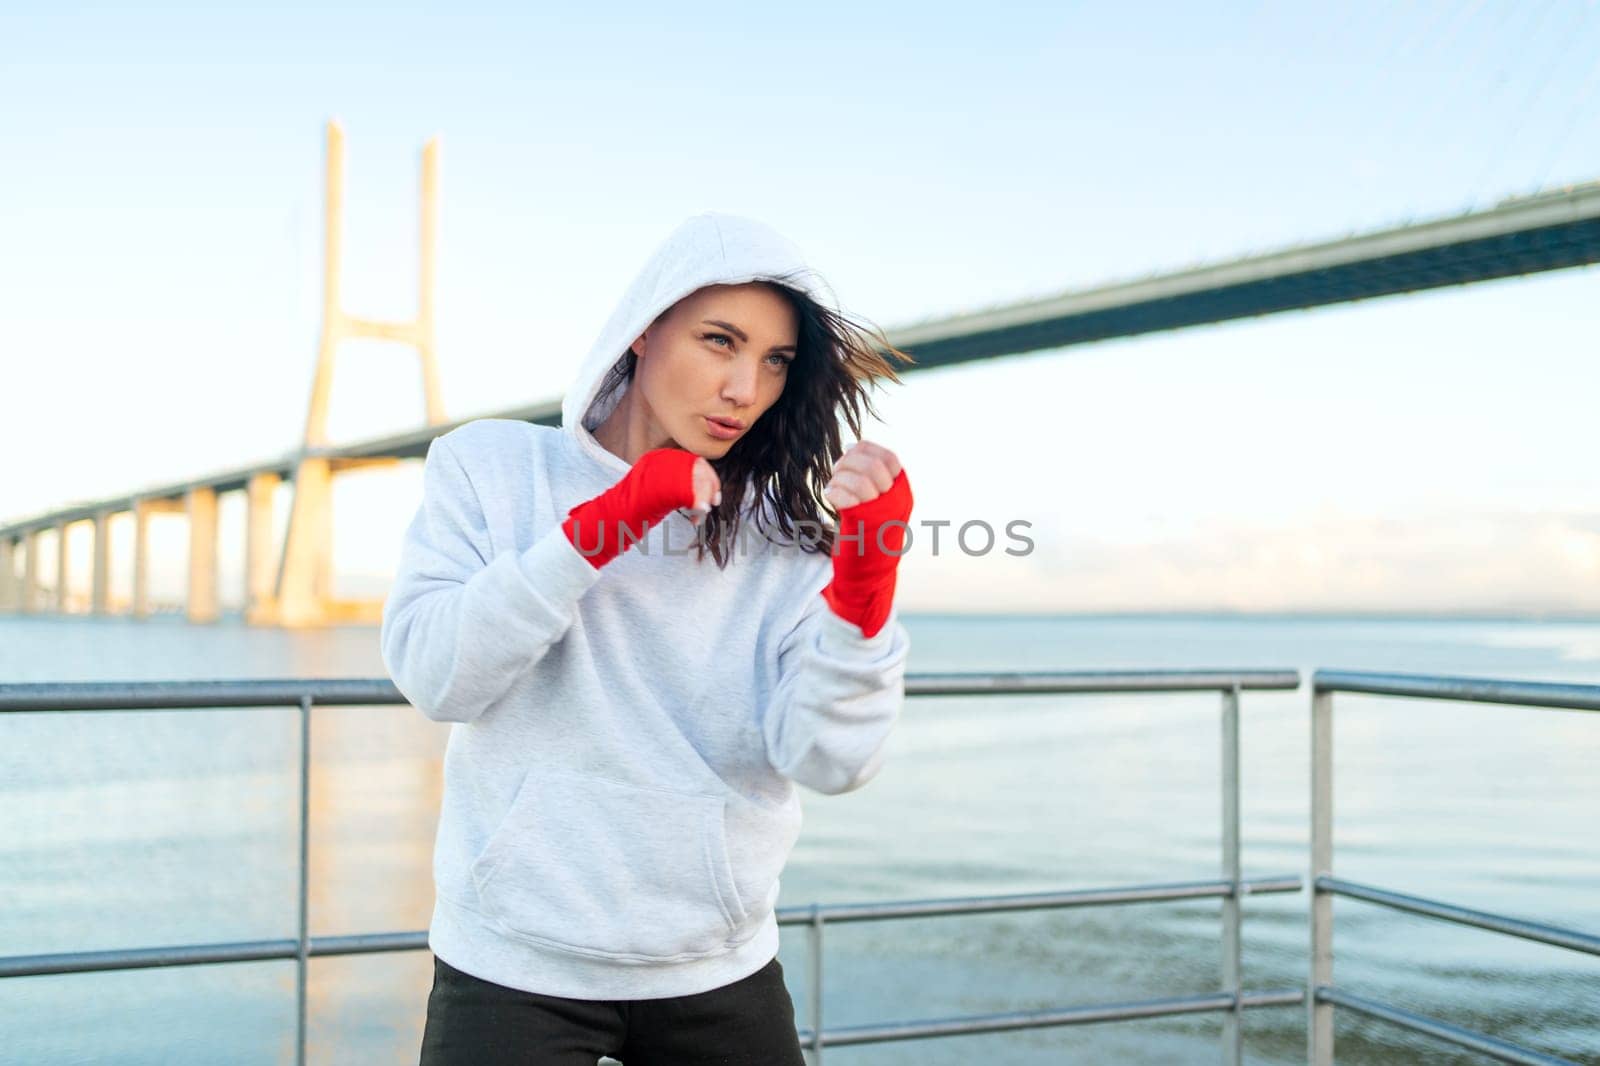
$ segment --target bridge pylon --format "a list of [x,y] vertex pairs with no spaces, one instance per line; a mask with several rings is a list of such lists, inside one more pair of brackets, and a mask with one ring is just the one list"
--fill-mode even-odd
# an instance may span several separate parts
[[349,468],[396,464],[398,458],[330,458],[327,422],[336,358],[342,342],[355,339],[377,339],[408,345],[418,352],[427,425],[445,423],[436,362],[434,285],[436,257],[438,137],[426,141],[421,154],[418,314],[410,322],[384,322],[359,318],[345,312],[341,298],[344,185],[344,132],[336,119],[327,126],[322,327],[316,368],[303,440],[292,476],[293,501],[283,549],[273,575],[270,556],[262,549],[263,531],[270,528],[271,486],[263,481],[247,494],[252,534],[247,552],[247,619],[252,623],[298,627],[347,622],[375,622],[381,618],[382,601],[336,598],[333,594],[333,542],[332,485],[335,474]]

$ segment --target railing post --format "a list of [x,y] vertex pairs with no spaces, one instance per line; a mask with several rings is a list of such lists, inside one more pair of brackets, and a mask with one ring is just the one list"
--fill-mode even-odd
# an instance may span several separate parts
[[1333,1005],[1318,1000],[1318,990],[1332,985],[1332,895],[1319,885],[1318,878],[1331,875],[1332,853],[1333,781],[1332,692],[1319,689],[1313,676],[1311,724],[1311,847],[1309,879],[1311,891],[1310,964],[1306,1001],[1308,1013],[1308,1066],[1333,1066]]
[[1241,895],[1239,730],[1240,686],[1236,683],[1222,694],[1222,877],[1231,882],[1231,892],[1222,901],[1223,990],[1234,997],[1234,1006],[1223,1016],[1222,1039],[1222,1060],[1225,1066],[1241,1066],[1243,1059],[1241,944]]
[[809,946],[809,969],[810,983],[809,1008],[812,1037],[810,1052],[810,1066],[822,1066],[823,1048],[822,1040],[823,1024],[822,996],[823,992],[823,918],[819,905],[813,902],[808,934]]
[[298,942],[296,962],[296,1065],[305,1066],[307,1047],[307,997],[309,945],[308,910],[309,828],[309,786],[312,698],[308,695],[300,699],[299,847],[298,920]]

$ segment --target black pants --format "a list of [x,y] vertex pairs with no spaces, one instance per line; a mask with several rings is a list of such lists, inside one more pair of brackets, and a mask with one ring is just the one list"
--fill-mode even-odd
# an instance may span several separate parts
[[635,1000],[585,1000],[549,996],[508,988],[462,972],[434,956],[435,979],[428,1000],[419,1066],[595,1066],[602,1053],[630,1066],[804,1066],[790,998],[777,957],[751,976],[710,991],[677,997]]

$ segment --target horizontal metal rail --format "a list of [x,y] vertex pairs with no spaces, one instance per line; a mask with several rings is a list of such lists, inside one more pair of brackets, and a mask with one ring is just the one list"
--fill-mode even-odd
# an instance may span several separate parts
[[297,706],[306,698],[321,706],[401,705],[409,702],[388,679],[266,680],[33,683],[0,683],[0,712],[59,712],[161,710],[209,710],[221,708],[250,708],[267,709]]
[[[828,923],[1006,912],[1234,896],[1232,883],[1220,880],[1052,892],[898,902],[811,905],[779,908],[776,913],[779,925],[803,925],[820,917]],[[1242,880],[1239,885],[1240,896],[1302,891],[1305,882],[1296,876]]]
[[1439,1020],[1390,1006],[1334,988],[1317,988],[1316,1001],[1346,1008],[1361,1014],[1489,1056],[1499,1061],[1530,1066],[1582,1066],[1574,1061],[1535,1051]]
[[[112,971],[235,962],[292,960],[298,957],[299,939],[228,942],[165,947],[0,957],[0,978]],[[313,957],[348,956],[427,949],[427,931],[414,932],[367,934],[309,938],[309,955]]]
[[1333,846],[1333,696],[1334,692],[1592,711],[1600,710],[1600,686],[1487,678],[1323,670],[1315,670],[1311,680],[1312,823],[1311,842],[1311,956],[1306,1000],[1308,1012],[1308,1063],[1312,1066],[1333,1066],[1333,1008],[1339,1006],[1506,1062],[1550,1066],[1577,1066],[1570,1061],[1353,994],[1334,986],[1332,978],[1333,896],[1340,895],[1427,917],[1600,956],[1600,937],[1577,930],[1464,907],[1336,878],[1331,874]]
[[1315,670],[1311,685],[1313,691],[1339,692],[1517,705],[1554,709],[1600,710],[1600,686],[1483,678],[1324,670]]
[[[264,680],[34,683],[0,683],[0,712],[63,712],[153,710],[204,710],[218,708],[271,708],[297,705],[307,696],[320,706],[404,704],[408,702],[389,679]],[[1215,691],[1236,686],[1245,690],[1293,690],[1301,684],[1299,674],[1293,670],[1175,671],[1079,671],[992,673],[913,673],[905,681],[907,696],[936,696]]]
[[1577,930],[1454,905],[1432,899],[1404,894],[1326,876],[1316,878],[1316,890],[1357,899],[1403,911],[1590,954],[1600,956],[1600,937]]
[[[857,1045],[933,1037],[976,1034],[1139,1019],[1250,1008],[1297,1005],[1304,1001],[1304,990],[1297,988],[1243,993],[1238,997],[1226,994],[1179,997],[1141,1001],[912,1021],[884,1025],[839,1027],[822,1033],[821,1044],[828,1047]],[[801,1030],[801,1043],[814,1043],[814,1034],[809,1030]]]
[[973,674],[959,673],[921,673],[907,676],[906,694],[922,696],[1007,694],[1012,695],[1038,694],[1139,693],[1231,690],[1235,687],[1246,690],[1295,690],[1302,684],[1299,672],[1292,670],[1134,670],[1124,671],[1014,672]]

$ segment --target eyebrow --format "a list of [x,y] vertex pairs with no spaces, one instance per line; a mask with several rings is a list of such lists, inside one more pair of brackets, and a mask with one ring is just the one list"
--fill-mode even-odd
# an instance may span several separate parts
[[[703,320],[703,324],[713,325],[727,330],[736,335],[743,342],[748,342],[748,335],[738,327],[730,323],[718,320]],[[780,345],[769,349],[774,352],[781,351],[796,351],[796,345]]]

